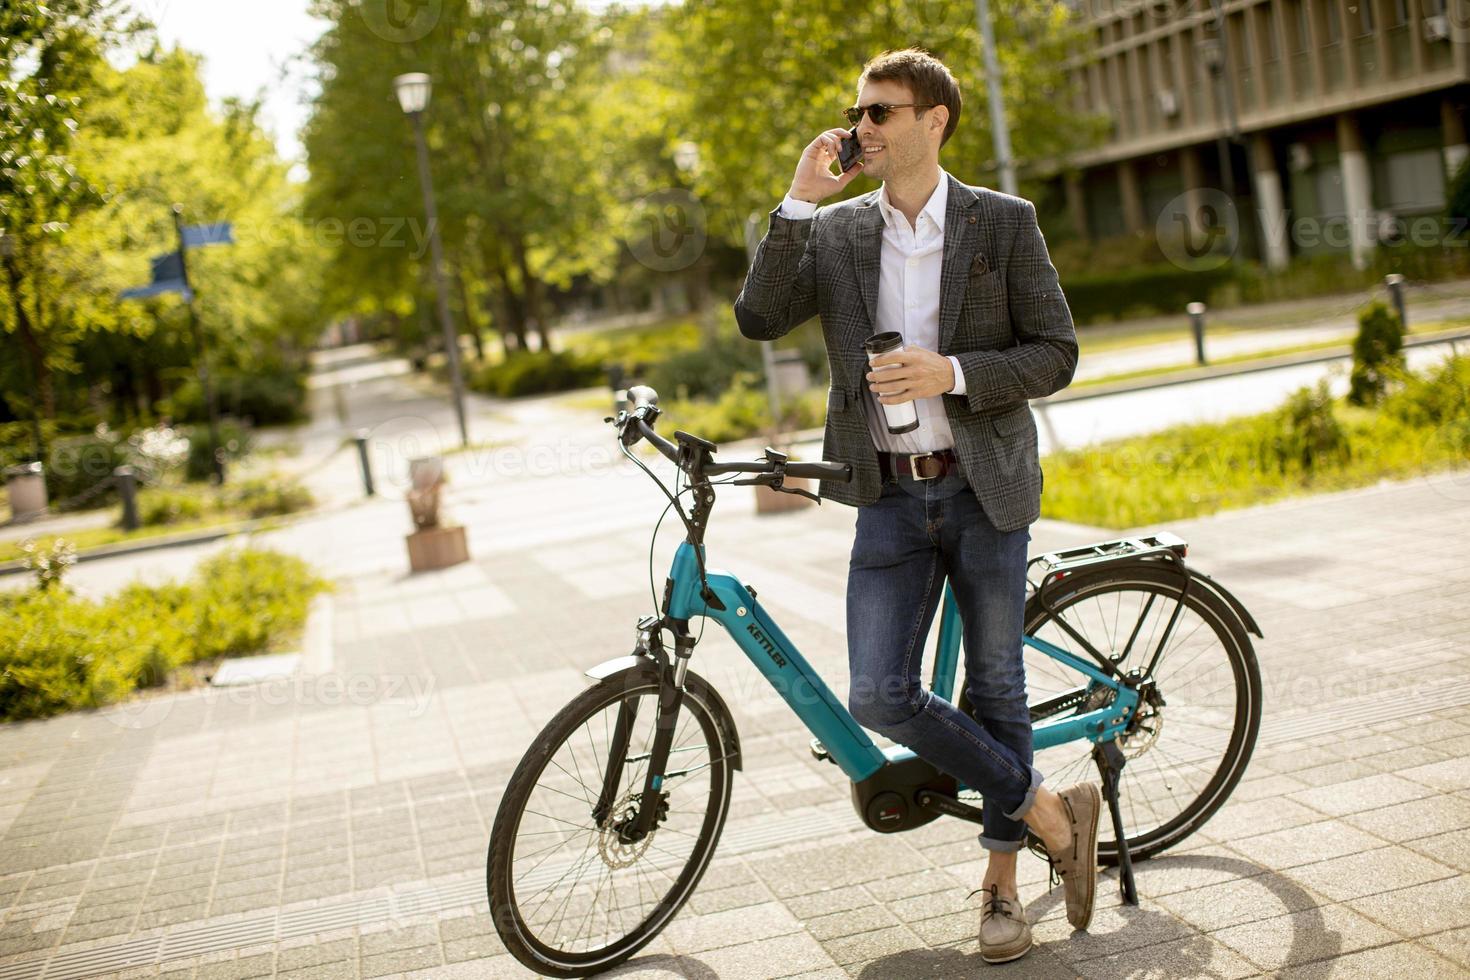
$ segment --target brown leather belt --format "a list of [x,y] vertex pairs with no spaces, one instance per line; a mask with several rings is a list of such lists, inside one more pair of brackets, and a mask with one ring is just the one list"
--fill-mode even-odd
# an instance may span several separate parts
[[897,475],[907,476],[920,481],[938,478],[959,471],[958,459],[950,449],[934,452],[915,454],[897,454],[880,451],[877,453],[880,470],[885,478]]

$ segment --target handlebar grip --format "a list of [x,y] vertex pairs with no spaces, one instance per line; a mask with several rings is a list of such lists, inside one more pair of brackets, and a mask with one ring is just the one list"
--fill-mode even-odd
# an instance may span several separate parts
[[627,389],[627,397],[631,408],[635,410],[648,405],[657,406],[659,398],[655,389],[646,385],[638,385]]
[[785,472],[790,476],[802,478],[813,478],[840,483],[850,483],[853,476],[851,464],[823,461],[821,462],[790,462],[785,465]]

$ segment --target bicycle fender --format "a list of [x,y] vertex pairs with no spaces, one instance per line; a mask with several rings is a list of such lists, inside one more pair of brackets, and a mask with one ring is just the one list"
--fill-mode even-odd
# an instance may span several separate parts
[[585,671],[584,676],[594,682],[599,682],[619,672],[646,664],[654,665],[654,661],[650,658],[635,654],[630,654],[605,661]]
[[[685,688],[695,691],[701,699],[708,703],[713,713],[719,717],[724,742],[722,754],[732,769],[739,771],[743,769],[740,741],[734,720],[726,703],[717,691],[700,676],[691,671],[685,675]],[[635,654],[631,654],[605,661],[585,671],[585,676],[595,682],[613,681],[636,672],[647,671],[655,677],[659,677],[658,665],[652,658]]]
[[1263,633],[1253,617],[1236,596],[1210,576],[1191,567],[1190,571],[1191,577],[1221,598],[1239,618],[1241,622],[1248,632],[1259,638],[1264,638]]

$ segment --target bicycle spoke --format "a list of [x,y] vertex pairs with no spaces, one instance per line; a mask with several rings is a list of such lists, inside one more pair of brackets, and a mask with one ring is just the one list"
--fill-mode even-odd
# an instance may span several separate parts
[[[669,753],[675,764],[665,775],[678,781],[643,803],[650,751],[657,736],[656,690],[626,691],[565,728],[528,788],[520,791],[522,822],[517,828],[508,864],[509,892],[525,943],[570,955],[605,949],[666,919],[685,868],[712,844],[707,829],[714,807],[724,808],[728,786],[728,761],[716,747],[719,742],[707,708],[688,694],[677,718]],[[641,706],[629,731],[618,785],[607,789],[614,735],[613,717],[623,704],[641,700]],[[642,839],[624,840],[619,828],[644,805],[661,807],[651,830]],[[595,800],[611,791],[614,809],[603,828],[589,819]]]

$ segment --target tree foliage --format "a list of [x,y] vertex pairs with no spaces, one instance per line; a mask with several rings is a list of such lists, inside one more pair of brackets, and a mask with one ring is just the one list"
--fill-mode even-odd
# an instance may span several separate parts
[[[795,0],[699,0],[591,14],[569,0],[444,0],[438,22],[419,39],[405,42],[380,29],[388,0],[317,0],[314,10],[333,24],[315,51],[322,91],[306,137],[312,176],[307,210],[315,221],[407,216],[421,221],[412,130],[394,100],[390,79],[401,72],[428,71],[436,88],[425,120],[455,298],[473,324],[491,318],[515,339],[530,321],[546,324],[546,291],[578,280],[614,281],[634,294],[684,276],[698,291],[712,263],[710,254],[664,264],[640,255],[640,240],[675,218],[707,236],[718,257],[733,255],[736,275],[743,264],[745,218],[769,211],[783,194],[802,148],[818,131],[840,123],[864,61],[884,49],[916,44],[931,50],[954,69],[966,100],[960,128],[944,151],[944,165],[967,182],[994,183],[990,121],[973,5],[952,0],[880,1],[857,9],[815,6]],[[1072,116],[1062,64],[1074,38],[1064,5],[1035,0],[996,7],[998,48],[1014,150],[1021,161],[1049,159],[1089,138],[1095,126]],[[329,293],[346,308],[406,316],[429,296],[426,264],[389,249],[342,246],[332,256]],[[860,178],[853,193],[877,186]]]
[[158,49],[145,23],[122,20],[108,2],[69,0],[62,4],[5,3],[4,90],[0,118],[6,136],[0,158],[0,215],[5,275],[0,283],[0,328],[15,335],[23,357],[7,359],[0,373],[0,409],[78,429],[103,421],[147,420],[170,409],[170,396],[195,375],[195,350],[186,311],[176,295],[141,302],[119,300],[119,291],[148,282],[151,257],[177,248],[172,205],[181,203],[186,223],[232,222],[238,244],[188,252],[199,317],[227,389],[230,375],[299,371],[299,351],[320,326],[313,272],[315,249],[292,214],[294,193],[272,143],[256,121],[256,106],[230,101],[217,111],[208,105],[194,55]]

